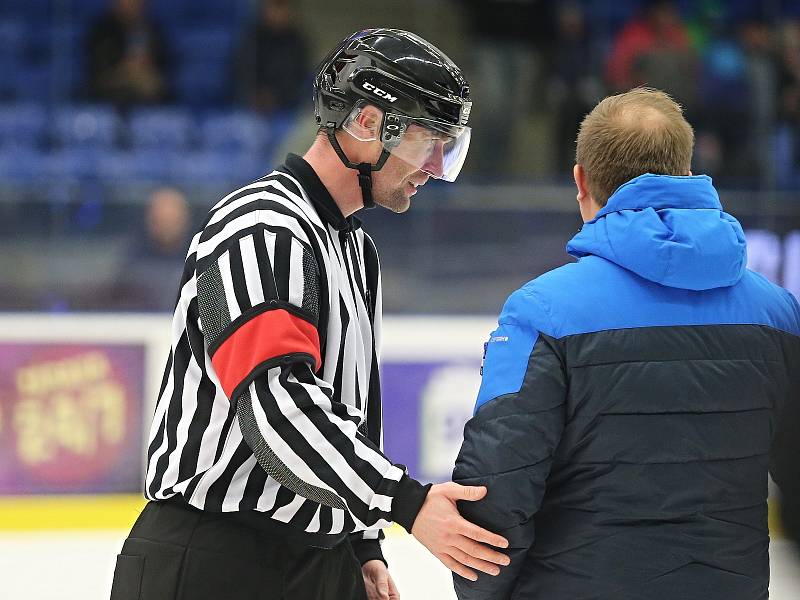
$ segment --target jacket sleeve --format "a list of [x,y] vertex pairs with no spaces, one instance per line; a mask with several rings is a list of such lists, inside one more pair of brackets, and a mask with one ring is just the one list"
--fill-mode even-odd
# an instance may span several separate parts
[[554,455],[564,426],[564,408],[567,384],[558,342],[537,330],[529,321],[519,319],[520,309],[531,301],[519,292],[509,299],[499,321],[499,326],[491,335],[486,347],[481,384],[474,415],[465,426],[463,444],[457,459],[453,476],[455,482],[467,485],[486,485],[488,493],[480,502],[461,502],[458,507],[465,518],[508,539],[509,547],[506,551],[512,562],[495,577],[480,573],[476,583],[454,575],[454,584],[459,599],[486,598],[497,600],[510,597],[528,550],[535,541],[534,517],[541,504]]
[[782,336],[783,353],[787,371],[788,383],[783,394],[777,398],[773,414],[774,431],[770,455],[770,473],[781,492],[780,503],[782,524],[788,535],[795,540],[800,540],[800,471],[797,467],[797,458],[800,454],[800,437],[797,432],[800,427],[800,371],[796,367],[800,362],[800,307],[795,298],[786,292],[787,303],[791,306],[793,317],[788,328],[793,335]]
[[343,518],[340,531],[357,531],[386,527],[393,520],[410,529],[428,490],[385,457],[378,447],[358,430],[365,416],[353,405],[335,400],[331,384],[317,376],[321,366],[320,334],[317,328],[321,303],[329,300],[320,296],[323,289],[319,266],[309,245],[287,229],[257,228],[226,242],[223,249],[197,276],[199,315],[212,367],[227,397],[236,405],[237,419],[243,435],[259,464],[269,475],[296,494],[341,511]]

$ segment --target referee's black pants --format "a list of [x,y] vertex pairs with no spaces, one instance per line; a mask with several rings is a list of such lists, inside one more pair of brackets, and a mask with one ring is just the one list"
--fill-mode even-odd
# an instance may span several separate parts
[[360,565],[347,538],[331,550],[313,547],[296,540],[263,532],[216,513],[209,513],[175,502],[149,502],[138,518],[117,559],[110,600],[367,600]]

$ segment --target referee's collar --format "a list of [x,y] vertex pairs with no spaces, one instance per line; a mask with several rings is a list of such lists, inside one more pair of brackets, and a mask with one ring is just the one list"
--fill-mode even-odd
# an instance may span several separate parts
[[354,216],[344,217],[331,195],[314,170],[303,158],[295,154],[289,153],[284,164],[279,169],[294,177],[302,186],[307,193],[318,214],[323,221],[340,231],[351,231],[361,228],[361,220]]

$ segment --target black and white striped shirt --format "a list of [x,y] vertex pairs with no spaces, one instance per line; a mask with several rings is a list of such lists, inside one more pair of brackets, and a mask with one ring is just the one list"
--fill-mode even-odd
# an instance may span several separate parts
[[150,433],[145,495],[152,500],[180,499],[199,509],[218,512],[255,511],[305,534],[316,543],[336,543],[348,533],[376,541],[380,530],[395,520],[409,530],[427,490],[383,455],[378,360],[380,342],[381,296],[379,264],[375,246],[354,217],[345,218],[311,167],[301,158],[290,154],[284,167],[226,197],[211,210],[202,230],[194,237],[188,253],[172,327],[172,345]]

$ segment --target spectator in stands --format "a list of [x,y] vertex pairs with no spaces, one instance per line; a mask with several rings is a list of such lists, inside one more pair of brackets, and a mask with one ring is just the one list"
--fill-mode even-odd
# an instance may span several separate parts
[[781,34],[781,42],[778,85],[779,103],[778,111],[779,125],[777,136],[778,147],[777,166],[779,171],[777,175],[779,185],[790,186],[795,182],[800,182],[800,20],[794,20],[784,24]]
[[119,308],[130,310],[170,311],[174,308],[178,290],[162,282],[179,281],[185,255],[191,223],[191,213],[185,195],[177,189],[162,187],[153,191],[148,200],[145,213],[144,231],[133,241],[127,264],[123,265],[121,274],[123,279],[119,284],[116,292]]
[[607,79],[613,91],[622,92],[634,87],[645,85],[665,90],[691,112],[695,91],[694,58],[689,39],[688,30],[673,3],[668,0],[657,0],[648,4],[643,14],[630,20],[621,30],[614,41],[607,65]]
[[472,81],[476,108],[472,117],[475,123],[473,148],[475,153],[470,162],[472,168],[484,174],[502,175],[513,163],[513,150],[517,135],[526,135],[524,127],[536,101],[536,82],[541,78],[544,68],[544,53],[552,37],[551,1],[543,0],[463,0],[471,46],[473,50]]
[[86,60],[88,72],[89,94],[92,100],[110,102],[124,107],[137,104],[162,102],[168,99],[170,90],[168,74],[168,61],[165,41],[157,24],[145,14],[145,0],[114,0],[109,11],[93,24],[88,35]]
[[603,85],[599,75],[601,69],[597,62],[597,56],[585,24],[583,9],[579,4],[571,2],[560,5],[556,17],[556,38],[552,48],[552,57],[548,62],[549,71],[547,87],[549,104],[555,120],[556,165],[557,172],[566,172],[574,165],[575,153],[575,141],[581,121],[603,95]]
[[740,175],[754,177],[763,186],[770,186],[773,180],[772,138],[777,116],[778,68],[773,32],[766,22],[756,19],[749,19],[742,24],[740,30],[740,40],[745,53],[746,80],[749,98],[746,121],[736,125],[745,131],[746,142],[738,166]]
[[241,100],[253,109],[265,112],[276,110],[290,110],[296,108],[305,98],[308,85],[308,52],[306,40],[297,23],[298,18],[292,0],[261,0],[256,22],[251,26],[242,39],[235,64],[236,80],[239,84]]
[[795,123],[795,126],[800,126],[800,19],[784,23],[781,33],[781,39],[779,71],[779,88],[781,117],[786,121]]
[[694,25],[694,39],[700,60],[702,75],[699,79],[698,100],[695,113],[696,143],[693,167],[716,178],[739,174],[741,155],[747,144],[747,132],[745,127],[731,127],[731,123],[745,123],[748,118],[748,109],[750,102],[750,92],[746,75],[746,53],[727,18],[721,5],[708,3]]

